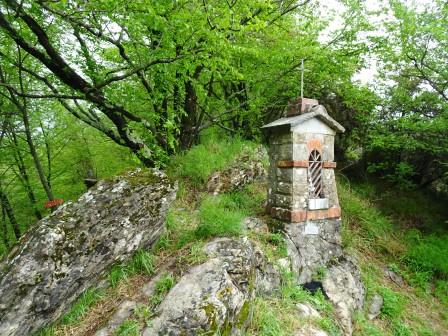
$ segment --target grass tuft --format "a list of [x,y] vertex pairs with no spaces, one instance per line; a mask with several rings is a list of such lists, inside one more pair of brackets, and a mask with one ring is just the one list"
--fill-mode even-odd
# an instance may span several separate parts
[[218,236],[239,236],[242,232],[242,219],[244,218],[245,214],[234,200],[229,195],[221,195],[219,196],[207,196],[202,202],[199,211],[199,217],[200,221],[198,226],[195,231],[195,237],[199,239],[206,239]]
[[155,269],[154,264],[154,257],[150,252],[139,250],[134,255],[130,261],[124,264],[116,265],[112,267],[109,273],[109,280],[111,285],[114,286],[118,285],[119,282],[135,274],[142,273],[140,274],[152,275]]
[[118,327],[114,334],[114,336],[139,336],[140,334],[140,326],[138,322],[133,320],[126,320]]
[[150,304],[154,307],[160,304],[163,300],[166,295],[169,291],[174,285],[175,283],[175,279],[173,275],[168,273],[166,274],[165,274],[156,282],[154,291],[153,295],[150,300]]

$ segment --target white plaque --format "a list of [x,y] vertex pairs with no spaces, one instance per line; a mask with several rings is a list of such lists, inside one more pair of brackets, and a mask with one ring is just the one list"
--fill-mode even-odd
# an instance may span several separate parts
[[306,224],[305,229],[305,234],[308,235],[315,235],[319,234],[319,226],[312,222],[310,222]]

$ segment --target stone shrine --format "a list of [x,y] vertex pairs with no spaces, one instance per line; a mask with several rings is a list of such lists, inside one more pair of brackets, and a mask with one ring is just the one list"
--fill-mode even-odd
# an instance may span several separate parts
[[286,117],[281,118],[262,127],[269,139],[269,155],[270,165],[268,173],[268,194],[267,211],[273,217],[286,222],[284,230],[286,237],[289,253],[299,278],[300,283],[311,281],[314,272],[321,266],[325,265],[333,258],[339,257],[342,253],[340,231],[341,223],[340,219],[341,213],[338,199],[334,169],[336,165],[334,158],[334,140],[336,133],[346,131],[339,123],[329,116],[324,106],[320,105],[316,99],[298,98],[289,103]]
[[263,129],[269,132],[269,155],[270,161],[268,199],[268,210],[272,216],[285,221],[298,222],[340,217],[341,212],[338,200],[334,170],[336,166],[334,159],[334,137],[337,132],[344,132],[344,128],[340,124],[330,117],[323,106],[318,104],[318,100],[299,98],[296,103],[290,103],[287,116],[264,126]]

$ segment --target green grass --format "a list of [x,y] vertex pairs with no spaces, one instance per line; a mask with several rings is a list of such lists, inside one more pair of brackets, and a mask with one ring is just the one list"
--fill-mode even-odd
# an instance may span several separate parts
[[[430,198],[426,198],[416,191],[400,192],[395,190],[389,191],[373,184],[357,184],[339,180],[338,189],[342,210],[344,247],[349,249],[363,256],[362,275],[367,292],[367,303],[374,293],[378,293],[385,299],[381,312],[381,327],[378,329],[378,323],[361,318],[356,319],[355,335],[438,335],[432,329],[440,330],[447,327],[442,320],[437,321],[437,327],[428,322],[426,318],[419,319],[420,315],[413,305],[421,299],[427,309],[446,309],[447,305],[447,287],[448,243],[447,234],[439,224],[446,210],[441,208],[439,203]],[[404,278],[407,283],[412,286],[410,290],[398,289],[384,274],[382,267],[386,267]],[[431,295],[437,297],[443,304],[438,304]]]
[[140,334],[140,325],[137,321],[131,320],[127,320],[122,323],[117,329],[114,333],[114,336],[139,336]]
[[68,313],[63,316],[61,320],[62,324],[71,324],[77,322],[80,318],[86,314],[91,306],[99,300],[104,297],[104,290],[96,289],[88,289],[83,293],[72,307]]
[[[362,197],[359,193],[352,189],[348,183],[339,180],[338,187],[339,197],[343,213],[342,217],[343,223],[343,242],[346,247],[356,245],[361,245],[377,251],[387,248],[387,242],[389,234],[393,231],[393,223],[376,208],[366,199]],[[355,226],[359,231],[358,235],[354,235],[352,230]],[[354,239],[359,239],[359,242],[354,242]]]
[[135,274],[140,273],[148,275],[152,275],[155,271],[154,264],[154,256],[150,252],[139,250],[134,255],[129,262],[122,264],[113,266],[109,273],[109,280],[111,285],[115,286],[121,281]]
[[255,303],[255,310],[254,319],[251,328],[254,333],[251,335],[270,336],[279,336],[288,335],[288,327],[280,318],[278,311],[275,306],[268,301],[266,301],[260,298],[256,298]]
[[342,335],[340,330],[335,321],[332,319],[328,317],[324,317],[324,318],[318,320],[318,325],[320,328],[328,333],[328,335],[333,336],[338,336]]
[[199,239],[206,239],[219,236],[239,236],[242,232],[242,226],[241,222],[245,215],[238,202],[228,195],[221,195],[217,196],[206,196],[201,203],[199,210],[199,218],[200,222],[195,231],[195,237]]
[[401,316],[403,312],[405,304],[405,300],[401,294],[392,290],[387,287],[380,287],[379,290],[380,295],[382,296],[384,301],[381,310],[381,316],[386,317],[392,320],[395,320]]
[[175,284],[175,279],[173,275],[168,273],[166,274],[165,274],[156,282],[154,292],[150,300],[150,303],[152,307],[159,305],[163,300],[166,295],[169,291]]
[[434,275],[438,278],[448,279],[448,235],[441,235],[437,236],[433,234],[428,236],[415,239],[409,242],[413,246],[409,250],[404,259],[406,264],[410,267],[410,269],[416,272],[426,272]]
[[412,333],[410,329],[406,324],[401,321],[395,321],[393,324],[393,332],[394,336],[412,336]]
[[[283,272],[281,289],[277,296],[269,297],[256,297],[254,304],[254,317],[248,332],[249,335],[262,335],[273,336],[292,335],[305,325],[306,320],[317,328],[325,330],[329,335],[334,336],[342,335],[334,319],[333,308],[330,302],[326,300],[322,293],[311,294],[296,283],[296,275],[291,272]],[[296,303],[308,303],[319,311],[322,316],[321,318],[312,318],[308,319],[299,316],[296,307]]]
[[437,232],[446,232],[446,221],[448,217],[448,208],[446,205],[448,201],[443,195],[437,195],[429,191],[415,189],[413,190],[402,190],[393,185],[374,179],[359,183],[352,183],[352,187],[365,199],[369,199],[373,201],[376,207],[383,215],[391,217],[395,223],[407,229],[416,228],[426,233]]
[[182,154],[173,157],[168,166],[168,171],[171,176],[182,179],[188,180],[190,184],[196,187],[203,186],[211,174],[216,171],[223,170],[233,163],[236,157],[246,150],[249,154],[253,148],[255,148],[256,144],[248,141],[245,141],[237,137],[233,138],[225,138],[219,140],[212,136],[204,142],[192,148],[188,151]]
[[[104,297],[105,293],[105,290],[93,288],[87,290],[83,292],[76,302],[72,305],[71,309],[66,314],[61,317],[57,323],[59,325],[69,325],[77,323],[84,316],[88,313],[90,307]],[[35,336],[53,336],[55,333],[55,325],[51,325],[35,333]]]

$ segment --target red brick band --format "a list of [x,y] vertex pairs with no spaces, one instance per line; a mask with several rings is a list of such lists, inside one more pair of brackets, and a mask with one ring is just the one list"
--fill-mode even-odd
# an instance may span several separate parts
[[270,211],[271,215],[281,220],[292,222],[303,222],[307,220],[317,220],[324,219],[339,218],[341,215],[341,207],[332,207],[328,209],[318,210],[298,210],[292,211],[284,209],[278,208],[271,208]]
[[282,168],[290,168],[294,167],[303,168],[308,168],[309,162],[307,161],[292,161],[282,160],[277,162],[277,167]]
[[[308,168],[309,164],[309,162],[304,160],[300,161],[295,160],[295,161],[289,160],[291,161],[285,160],[281,160],[277,162],[277,167],[280,168],[290,168],[294,167],[301,168]],[[323,168],[336,168],[337,163],[336,162],[328,161],[324,161],[323,164]]]
[[337,164],[336,162],[328,161],[324,161],[323,164],[323,168],[336,168]]

